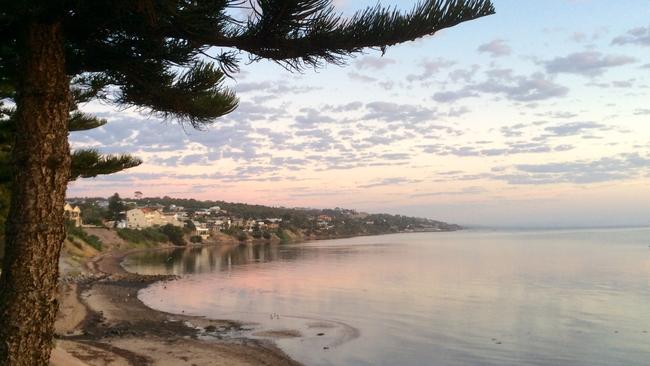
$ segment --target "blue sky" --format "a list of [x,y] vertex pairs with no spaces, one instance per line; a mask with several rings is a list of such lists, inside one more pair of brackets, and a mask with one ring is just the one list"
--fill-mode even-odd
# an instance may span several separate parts
[[[120,194],[130,197],[136,189],[148,195],[168,195],[289,206],[340,207],[423,216],[467,224],[514,226],[638,225],[650,223],[650,106],[648,102],[650,63],[650,9],[643,1],[565,0],[493,1],[498,14],[463,24],[418,41],[390,48],[384,57],[374,50],[350,60],[345,67],[332,66],[290,74],[276,64],[262,62],[242,66],[242,73],[229,83],[241,98],[240,108],[205,131],[194,131],[129,110],[93,103],[83,107],[110,120],[108,126],[71,135],[73,147],[95,147],[106,152],[131,152],[145,159],[143,166],[110,176],[72,183],[69,196]],[[372,2],[338,0],[337,5],[347,14]],[[381,1],[407,8],[413,1]]]

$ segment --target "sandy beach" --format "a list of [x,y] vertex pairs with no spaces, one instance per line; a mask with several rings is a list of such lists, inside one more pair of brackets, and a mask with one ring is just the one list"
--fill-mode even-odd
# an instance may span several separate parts
[[164,313],[147,307],[137,297],[138,291],[154,282],[173,280],[171,276],[147,276],[128,273],[120,265],[121,260],[132,252],[120,250],[97,255],[86,262],[84,273],[62,281],[60,299],[60,314],[56,324],[56,346],[51,359],[51,366],[190,365],[194,366],[213,365],[299,365],[280,350],[270,341],[265,341],[227,337],[228,333],[239,328],[241,324],[227,320],[223,321]]

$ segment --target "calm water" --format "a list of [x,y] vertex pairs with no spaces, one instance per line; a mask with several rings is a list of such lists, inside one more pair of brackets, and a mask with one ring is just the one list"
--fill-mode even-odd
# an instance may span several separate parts
[[130,257],[124,265],[133,272],[185,274],[180,280],[152,286],[140,292],[140,299],[154,308],[171,312],[253,321],[246,336],[264,336],[259,331],[297,329],[303,337],[279,339],[278,344],[294,358],[308,365],[650,365],[650,229],[522,232],[470,232],[403,234],[316,242],[297,245],[244,245],[233,248],[199,248],[144,254]]

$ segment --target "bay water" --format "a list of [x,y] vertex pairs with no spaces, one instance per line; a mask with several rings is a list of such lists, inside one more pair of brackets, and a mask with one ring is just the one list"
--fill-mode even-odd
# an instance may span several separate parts
[[153,285],[139,292],[139,298],[150,307],[167,312],[243,321],[244,330],[232,336],[271,339],[293,358],[308,365],[650,365],[650,229],[602,229],[515,231],[464,231],[444,233],[412,233],[311,242],[298,244],[247,244],[231,246],[198,247],[141,253],[128,257],[123,264],[127,270],[144,274],[178,274],[181,279]]

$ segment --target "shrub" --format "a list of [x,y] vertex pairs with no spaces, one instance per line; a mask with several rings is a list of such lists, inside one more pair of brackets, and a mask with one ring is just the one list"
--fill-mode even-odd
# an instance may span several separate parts
[[237,239],[241,242],[246,241],[248,239],[248,235],[244,232],[242,231],[237,234]]
[[264,234],[262,235],[264,239],[269,240],[270,240],[272,236],[269,232],[266,231],[262,233]]
[[202,237],[197,235],[190,237],[190,242],[193,243],[202,243]]
[[169,224],[168,224],[161,227],[159,231],[166,235],[170,242],[171,242],[175,245],[180,246],[188,245],[187,244],[183,236],[183,232],[182,228]]
[[139,244],[156,243],[160,243],[165,242],[169,240],[167,236],[155,228],[147,228],[140,230],[124,228],[125,229],[117,229],[118,236],[127,241],[133,243]]
[[94,235],[90,235],[81,228],[76,226],[68,221],[67,225],[67,230],[68,238],[76,244],[73,238],[74,237],[78,238],[85,242],[92,247],[99,251],[101,251],[103,243],[101,241],[98,237]]
[[276,234],[280,239],[281,243],[287,243],[291,241],[291,239],[287,232],[283,229],[278,229],[276,233]]

